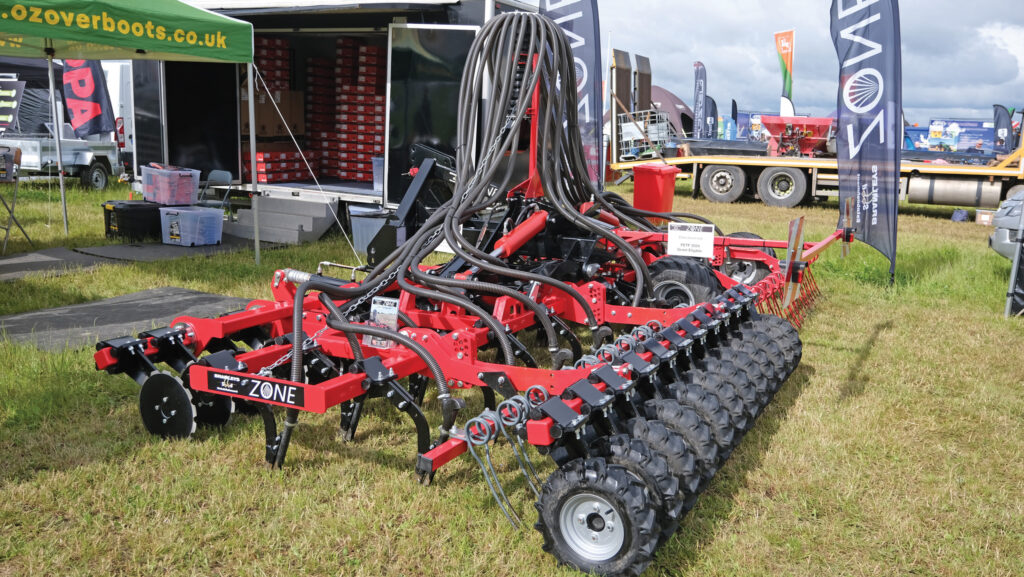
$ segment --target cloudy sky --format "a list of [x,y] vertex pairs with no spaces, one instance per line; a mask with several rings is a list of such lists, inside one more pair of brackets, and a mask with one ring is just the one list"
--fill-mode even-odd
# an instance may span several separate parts
[[[798,114],[828,115],[836,108],[838,62],[829,32],[829,0],[598,0],[602,31],[602,47],[607,53],[609,40],[612,47],[651,58],[654,84],[669,89],[690,105],[693,98],[693,61],[702,60],[708,71],[708,92],[717,102],[720,110],[727,110],[730,99],[736,99],[741,110],[777,111],[782,82],[773,36],[774,32],[795,28],[793,100]],[[907,121],[924,124],[931,118],[991,119],[993,103],[1019,108],[1024,106],[1024,4],[1019,0],[904,0],[900,2],[904,108]]]

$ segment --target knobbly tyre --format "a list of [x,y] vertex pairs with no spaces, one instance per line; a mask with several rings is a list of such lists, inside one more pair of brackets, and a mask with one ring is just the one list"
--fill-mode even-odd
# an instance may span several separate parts
[[[589,573],[632,576],[643,571],[800,360],[801,343],[795,327],[818,293],[808,265],[834,240],[849,240],[850,230],[840,230],[819,243],[768,241],[746,235],[715,236],[712,260],[665,255],[666,233],[650,220],[701,221],[693,215],[646,213],[588,183],[577,129],[575,93],[558,87],[575,85],[568,42],[556,24],[535,14],[514,13],[497,16],[482,29],[470,53],[462,85],[458,132],[462,146],[455,162],[451,198],[425,217],[406,241],[356,282],[288,269],[274,273],[271,301],[253,301],[244,311],[216,318],[177,317],[170,327],[98,343],[96,368],[138,381],[142,421],[151,434],[188,438],[198,426],[225,426],[237,409],[259,413],[265,426],[265,461],[282,467],[300,413],[339,409],[341,438],[353,441],[366,402],[379,397],[410,417],[416,429],[415,472],[426,485],[443,465],[467,452],[474,458],[503,514],[517,527],[523,520],[505,493],[492,464],[491,446],[507,443],[535,496],[543,547],[560,562]],[[375,297],[394,298],[398,328],[373,326]],[[443,266],[425,266],[420,262],[446,240],[456,256]],[[527,444],[558,467],[543,483],[538,477]],[[467,418],[461,413],[474,390],[481,392],[485,411]],[[431,390],[440,404],[440,423],[430,423],[422,407]],[[512,187],[516,155],[528,157],[529,173]],[[391,342],[389,349],[366,346],[366,336]],[[480,107],[483,85],[491,86],[490,106]],[[527,331],[537,331],[537,348],[523,345]],[[432,162],[426,161],[416,179],[430,179]],[[776,258],[774,250],[787,250],[785,262]]]

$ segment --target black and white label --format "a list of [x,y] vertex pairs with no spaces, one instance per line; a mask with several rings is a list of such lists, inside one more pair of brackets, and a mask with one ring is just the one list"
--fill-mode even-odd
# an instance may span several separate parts
[[706,224],[680,223],[668,223],[668,231],[667,254],[675,256],[682,256],[704,258],[714,258],[714,243],[715,229],[714,225]]
[[[369,326],[398,332],[398,318],[399,300],[395,298],[385,297],[374,297],[372,300],[370,316],[368,323]],[[380,349],[386,349],[394,345],[391,340],[377,336],[365,335],[362,344]]]
[[234,374],[217,372],[211,369],[207,374],[207,385],[210,390],[239,395],[256,402],[267,401],[284,404],[298,408],[304,408],[304,390],[300,387],[283,383],[267,380],[254,375],[244,377]]

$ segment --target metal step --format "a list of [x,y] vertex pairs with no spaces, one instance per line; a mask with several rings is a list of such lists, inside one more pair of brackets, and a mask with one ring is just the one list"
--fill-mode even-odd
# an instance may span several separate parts
[[[320,194],[311,194],[294,195],[286,193],[271,193],[266,196],[261,196],[258,201],[260,228],[260,241],[297,244],[318,240],[336,222],[335,215],[338,208],[338,201]],[[253,238],[254,215],[252,209],[239,209],[236,213],[234,222],[225,222],[224,233],[244,238]]]
[[[294,228],[281,228],[263,225],[261,221],[260,232],[260,241],[287,244],[300,244],[317,240],[323,235],[323,231],[307,231]],[[225,222],[223,232],[238,237],[252,239],[254,227],[250,224],[246,225],[235,222]]]

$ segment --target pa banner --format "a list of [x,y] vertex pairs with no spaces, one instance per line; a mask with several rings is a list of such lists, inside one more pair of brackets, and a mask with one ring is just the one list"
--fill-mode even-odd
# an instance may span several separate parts
[[831,32],[839,61],[839,74],[837,150],[841,208],[849,197],[854,201],[853,224],[856,238],[876,248],[890,260],[890,276],[895,273],[895,263],[902,118],[900,33],[897,0],[833,0],[831,8]]
[[1003,105],[994,105],[994,150],[998,153],[1007,153],[1013,150],[1015,143],[1012,142],[1013,133],[1010,113]]
[[705,121],[705,131],[704,133],[706,138],[714,139],[718,139],[718,116],[717,105],[713,98],[705,96],[704,112],[706,116]]
[[0,81],[0,134],[3,134],[9,128],[16,123],[19,108],[26,83],[24,81],[6,80]]
[[793,57],[795,38],[795,30],[789,30],[782,32],[777,32],[774,36],[781,69],[783,78],[783,86],[781,96],[786,98],[792,100],[793,62]]
[[562,28],[570,42],[574,59],[577,87],[579,126],[591,180],[599,188],[603,178],[601,165],[602,159],[602,80],[599,38],[600,33],[597,0],[541,0],[540,5],[541,13],[551,19]]
[[699,61],[694,61],[694,70],[695,80],[693,116],[694,122],[694,131],[693,138],[699,139],[708,137],[705,121],[707,114],[705,107],[706,91],[706,71],[704,65]]
[[77,137],[82,137],[93,134],[108,133],[114,130],[115,119],[112,110],[104,72],[99,61],[73,60],[65,60],[63,70],[63,89],[65,104],[71,124]]

